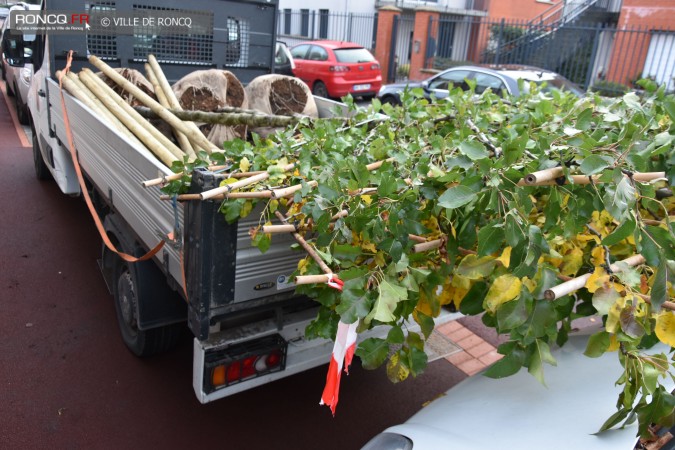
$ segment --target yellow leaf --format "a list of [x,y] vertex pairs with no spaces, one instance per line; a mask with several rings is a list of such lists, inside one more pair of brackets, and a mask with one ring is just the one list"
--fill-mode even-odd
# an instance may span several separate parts
[[223,186],[227,185],[232,184],[238,181],[236,178],[228,178],[222,181],[221,180],[220,186]]
[[452,278],[451,284],[452,286],[468,290],[469,289],[471,288],[471,280],[467,278],[457,274],[455,274]]
[[670,311],[664,311],[657,316],[655,330],[656,334],[660,341],[672,347],[675,347],[675,314]]
[[372,202],[372,196],[370,195],[361,195],[361,199],[368,205],[370,205]]
[[621,330],[620,320],[620,316],[621,312],[624,308],[626,303],[626,299],[622,297],[615,301],[615,302],[610,308],[608,313],[606,322],[605,326],[607,332],[611,333],[615,333]]
[[302,259],[298,262],[297,269],[300,274],[303,275],[307,272],[307,266],[309,262],[307,258],[303,258],[305,259]]
[[592,262],[594,266],[599,266],[605,263],[605,252],[604,247],[600,246],[597,246],[592,250],[591,255],[591,262]]
[[501,255],[497,260],[501,262],[503,266],[507,268],[509,267],[512,248],[508,245],[503,251]]
[[619,348],[619,343],[615,335],[613,334],[611,335],[610,336],[610,344],[608,348],[607,347],[607,352],[613,352],[618,350]]
[[377,266],[384,267],[386,264],[386,260],[383,252],[381,251],[379,251],[375,256],[374,260]]
[[243,204],[240,212],[240,216],[241,218],[245,218],[252,211],[253,207],[253,202],[249,200]]
[[240,161],[239,167],[242,172],[248,172],[250,168],[251,165],[250,162],[247,157],[243,157]]
[[409,375],[410,371],[406,365],[402,364],[399,360],[399,352],[392,354],[387,365],[386,370],[389,380],[395,383],[405,380]]
[[498,276],[491,285],[485,298],[485,305],[486,309],[493,313],[504,303],[514,300],[520,294],[522,283],[520,279],[510,274]]
[[365,242],[361,244],[361,248],[364,250],[372,252],[372,253],[376,253],[377,251],[377,249],[374,243],[372,242]]
[[594,271],[588,279],[585,286],[589,292],[594,293],[598,288],[603,287],[609,283],[609,276],[605,270],[601,267],[595,267]]
[[563,256],[563,264],[560,270],[563,275],[571,276],[576,275],[579,270],[583,264],[583,251],[579,248],[573,248],[569,253]]
[[537,286],[537,283],[533,280],[529,279],[528,277],[524,277],[522,280],[523,285],[527,288],[530,293],[534,292]]

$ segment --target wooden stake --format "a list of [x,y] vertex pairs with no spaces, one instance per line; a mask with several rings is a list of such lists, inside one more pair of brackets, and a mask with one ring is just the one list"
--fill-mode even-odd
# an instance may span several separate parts
[[296,285],[317,284],[327,283],[332,277],[331,274],[324,274],[322,275],[302,275],[296,276],[294,281]]
[[[174,161],[178,161],[180,159],[161,144],[159,140],[144,126],[126,113],[122,107],[118,104],[110,94],[100,89],[96,81],[90,78],[92,77],[99,78],[92,74],[91,76],[83,72],[79,75],[81,80],[122,123],[136,136],[144,143],[146,147],[162,161],[166,166],[170,167]],[[141,119],[149,126],[151,126],[145,119]]]
[[[572,279],[545,291],[544,296],[547,300],[553,300],[569,294],[584,287],[592,274],[590,273]],[[635,255],[621,261],[621,262],[633,267],[644,263],[646,259],[641,255]],[[615,263],[610,266],[611,272],[620,272],[622,268]]]
[[[183,109],[180,104],[164,73],[154,55],[150,54],[148,57],[148,65],[159,85],[160,90],[163,92],[169,107],[173,109],[182,111]],[[203,136],[203,134],[199,128],[195,123],[189,121],[184,124],[196,133]],[[198,145],[208,152],[209,148],[204,148],[204,145]]]
[[[155,73],[150,65],[146,63],[145,66],[146,74],[148,79],[153,86],[155,94],[160,104],[169,109],[171,106],[170,102],[165,93]],[[189,156],[191,160],[196,159],[196,153],[193,148],[191,143],[185,134],[179,131],[174,129],[174,133],[179,144],[182,150]]]
[[[234,183],[223,186],[202,192],[201,195],[202,200],[210,199],[223,194],[227,194],[227,193],[268,179],[272,175],[266,171],[256,175],[252,176]],[[282,171],[286,172],[294,168],[296,164],[292,163],[282,167]]]
[[[157,185],[167,184],[168,182],[180,179],[183,176],[183,172],[174,174],[145,181],[141,182],[144,187],[149,187]],[[241,172],[237,173],[223,174],[226,178],[245,178],[262,173],[262,171],[256,171],[252,172]],[[231,167],[223,165],[217,166],[210,166],[206,169],[212,171],[222,170]]]
[[288,233],[294,233],[298,231],[294,225],[266,225],[262,227],[262,232],[271,234]]
[[[111,100],[120,108],[114,108],[118,111],[116,114],[122,113],[126,115],[141,126],[168,151],[179,160],[183,158],[184,154],[180,149],[156,128],[141,116],[120,96],[99,77],[94,74],[91,70],[84,68],[80,74],[80,78],[99,98],[108,108]],[[122,117],[117,117],[127,125]]]
[[[272,190],[272,198],[278,199],[292,196],[303,188],[302,184],[297,185],[291,186],[286,188],[276,189]],[[319,185],[317,181],[311,181],[306,184],[311,188],[314,188]]]
[[[637,173],[637,172],[633,174],[633,180],[640,182],[650,182],[661,178],[665,178],[665,172],[655,172]],[[586,185],[592,183],[600,183],[600,175],[587,176],[585,175],[571,175],[572,184],[579,185]],[[557,181],[555,180],[538,181],[530,184],[523,179],[518,182],[518,186],[549,186],[558,185]],[[567,179],[564,184],[568,184]]]
[[525,183],[528,185],[532,185],[554,180],[559,177],[563,175],[563,167],[555,167],[553,168],[547,169],[540,171],[531,173],[524,178]]
[[[189,110],[170,108],[169,111],[177,117],[185,121],[199,122],[220,125],[232,126],[241,125],[247,125],[253,127],[285,127],[296,123],[300,121],[300,117],[292,116],[283,116],[269,115],[258,112],[245,113],[241,112],[237,113],[226,113],[209,111]],[[137,111],[146,118],[157,118],[157,116],[151,109],[144,107],[136,107]]]
[[104,62],[94,55],[89,55],[89,62],[99,69],[110,79],[135,97],[139,101],[154,111],[157,115],[168,123],[173,127],[184,133],[190,140],[210,153],[214,151],[220,152],[221,150],[209,141],[201,132],[197,133],[195,130],[191,129],[179,119],[172,114],[160,104],[132,83],[127,80]]
[[[86,105],[96,113],[105,119],[119,131],[127,137],[138,144],[142,144],[117,117],[112,114],[105,106],[89,89],[85,84],[80,81],[78,75],[72,72],[68,72],[67,76],[63,78],[63,84],[66,90]],[[61,71],[57,71],[56,74],[59,78]]]

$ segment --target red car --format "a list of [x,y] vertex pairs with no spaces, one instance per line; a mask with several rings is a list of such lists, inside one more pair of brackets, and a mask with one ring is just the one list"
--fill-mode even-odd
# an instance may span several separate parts
[[373,98],[378,92],[382,84],[382,78],[380,64],[367,49],[360,45],[348,42],[332,41],[314,41],[298,44],[290,50],[295,63],[294,75],[304,81],[316,96],[331,98],[340,98],[349,94],[366,98]]

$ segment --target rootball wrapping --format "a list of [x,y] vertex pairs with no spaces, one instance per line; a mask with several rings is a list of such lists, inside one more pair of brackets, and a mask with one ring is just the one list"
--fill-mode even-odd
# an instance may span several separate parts
[[[192,72],[181,79],[172,86],[174,92],[179,101],[181,107],[186,110],[191,110],[212,112],[224,107],[248,108],[247,96],[244,87],[234,74],[228,71],[215,69],[209,69]],[[225,142],[238,138],[245,138],[247,133],[246,125],[228,126],[223,125],[201,124],[197,123],[199,127],[207,138],[215,145],[220,146]]]
[[[246,90],[250,108],[271,115],[301,115],[318,118],[317,106],[311,92],[305,83],[294,77],[276,74],[257,76],[247,85]],[[274,128],[262,127],[251,130],[261,135],[265,136],[274,131]]]

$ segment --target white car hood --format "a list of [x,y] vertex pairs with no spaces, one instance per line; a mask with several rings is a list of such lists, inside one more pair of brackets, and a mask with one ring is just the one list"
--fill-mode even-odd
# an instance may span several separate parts
[[[558,366],[544,366],[547,389],[523,369],[516,375],[501,379],[492,379],[479,375],[467,379],[427,406],[403,424],[391,427],[384,431],[404,435],[413,441],[415,450],[462,449],[469,448],[473,450],[494,449],[538,449],[556,450],[583,449],[632,450],[636,441],[637,425],[593,435],[616,410],[615,405],[622,388],[614,384],[623,371],[616,352],[606,354],[599,358],[590,358],[583,355],[587,336],[573,336],[565,346],[554,353]],[[651,354],[669,351],[666,346],[657,346],[647,352]],[[672,389],[672,380],[660,380],[667,388]]]

